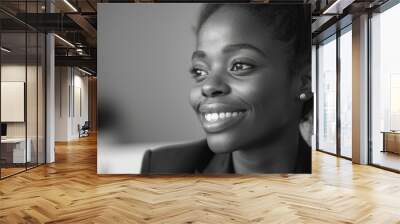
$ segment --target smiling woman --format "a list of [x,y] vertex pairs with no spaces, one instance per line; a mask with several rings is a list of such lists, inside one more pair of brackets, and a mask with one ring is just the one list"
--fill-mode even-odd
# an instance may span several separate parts
[[163,147],[146,152],[143,160],[142,174],[179,173],[311,173],[310,131],[306,123],[312,122],[312,98],[310,78],[311,51],[310,26],[310,13],[307,5],[230,4],[209,4],[204,7],[200,15],[196,32],[196,48],[192,56],[192,65],[190,73],[194,81],[190,94],[190,102],[206,134],[206,139],[198,142]]

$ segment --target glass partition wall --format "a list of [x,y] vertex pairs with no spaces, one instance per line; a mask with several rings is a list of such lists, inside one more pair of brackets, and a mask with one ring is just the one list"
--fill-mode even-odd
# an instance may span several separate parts
[[[0,88],[1,92],[0,103],[1,136],[0,153],[0,179],[4,178],[37,166],[41,164],[45,163],[45,53],[45,34],[22,22],[17,20],[8,14],[0,11],[0,41],[1,49],[0,64],[1,68],[0,78],[1,84]],[[17,6],[25,12],[33,13],[39,9],[39,1],[20,1]]]
[[317,49],[317,97],[317,107],[316,111],[317,115],[317,150],[349,159],[352,157],[352,96],[352,45],[351,24],[318,44]]
[[400,20],[400,4],[398,4],[382,12],[378,12],[371,17],[371,66],[370,89],[370,139],[372,144],[370,146],[370,162],[374,165],[397,171],[400,171],[400,65],[399,61],[400,43],[400,34],[397,28]]
[[26,159],[30,157],[30,151],[26,154],[28,145],[26,143],[26,121],[25,117],[26,113],[25,106],[26,82],[26,51],[25,38],[26,36],[24,32],[16,33],[7,33],[1,32],[1,45],[2,49],[1,58],[1,100],[1,104],[0,108],[1,114],[1,127],[2,131],[0,148],[1,152],[1,178],[26,170]]

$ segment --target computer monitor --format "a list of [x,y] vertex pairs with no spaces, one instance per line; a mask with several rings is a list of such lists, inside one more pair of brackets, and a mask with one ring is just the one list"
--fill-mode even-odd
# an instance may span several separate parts
[[5,136],[3,137],[7,136],[7,124],[5,123],[1,123],[1,135],[2,137]]

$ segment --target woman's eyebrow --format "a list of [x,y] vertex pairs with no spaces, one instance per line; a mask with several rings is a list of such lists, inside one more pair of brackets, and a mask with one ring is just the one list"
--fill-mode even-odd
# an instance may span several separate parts
[[194,51],[192,55],[192,59],[199,58],[206,58],[206,54],[205,52],[200,50],[195,50],[197,51]]
[[223,52],[225,53],[229,53],[235,51],[237,51],[243,49],[247,49],[255,51],[264,57],[266,57],[266,54],[260,49],[250,44],[244,43],[241,43],[237,44],[232,44],[225,47],[224,46]]

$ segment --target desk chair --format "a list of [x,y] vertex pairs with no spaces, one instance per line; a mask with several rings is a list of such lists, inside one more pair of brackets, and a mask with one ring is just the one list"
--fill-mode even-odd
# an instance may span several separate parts
[[82,137],[87,137],[89,134],[90,124],[89,126],[89,121],[85,121],[85,123],[80,127],[79,123],[78,126],[79,138]]

